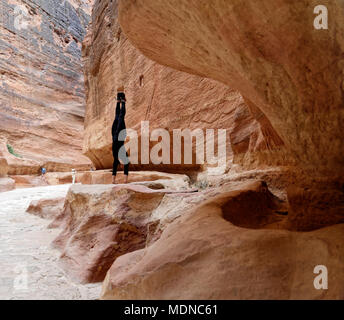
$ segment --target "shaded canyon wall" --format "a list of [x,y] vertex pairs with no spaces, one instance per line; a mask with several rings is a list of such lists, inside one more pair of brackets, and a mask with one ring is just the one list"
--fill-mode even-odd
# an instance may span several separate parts
[[[284,144],[272,128],[268,120],[262,113],[258,112],[257,121],[253,116],[243,98],[238,92],[216,81],[174,70],[160,65],[146,58],[135,48],[131,44],[121,30],[117,16],[117,1],[99,0],[94,4],[92,22],[84,42],[83,55],[85,66],[86,97],[87,102],[83,151],[93,162],[97,168],[111,168],[113,160],[111,150],[111,126],[114,119],[116,103],[116,89],[124,83],[127,96],[127,113],[126,120],[127,128],[136,129],[140,135],[141,121],[149,121],[151,130],[161,128],[171,131],[175,129],[227,129],[228,168],[232,162],[244,163],[248,166],[256,166],[266,163],[283,163],[283,157],[275,158],[269,156],[272,150]],[[177,172],[188,169],[187,165],[138,165],[136,169],[151,169]],[[193,165],[189,166],[190,170],[200,169],[193,161]],[[149,42],[154,42],[153,35]]]
[[323,175],[342,174],[344,169],[342,129],[344,123],[343,92],[344,5],[343,1],[323,1],[329,12],[329,30],[318,30],[314,28],[314,8],[320,3],[314,0],[292,1],[287,0],[275,1],[265,0],[261,1],[219,0],[205,1],[189,0],[158,1],[129,0],[120,2],[120,22],[125,33],[132,43],[136,47],[148,57],[161,64],[183,71],[215,79],[240,91],[247,101],[265,114],[286,145],[287,151],[296,161],[298,166],[315,172],[324,171]]
[[123,30],[134,46],[146,56],[163,65],[194,74],[218,80],[241,93],[251,109],[265,114],[284,143],[287,158],[291,158],[292,170],[288,183],[288,199],[291,207],[289,213],[296,220],[312,222],[315,217],[334,223],[344,222],[343,190],[344,182],[344,167],[342,130],[344,126],[343,54],[344,50],[344,2],[338,0],[321,2],[328,8],[329,22],[328,29],[317,30],[314,26],[315,15],[313,10],[320,4],[314,0],[291,1],[287,0],[274,1],[266,0],[259,1],[223,0],[204,1],[192,0],[154,1],[132,0],[124,1],[120,0],[119,5],[119,19]]

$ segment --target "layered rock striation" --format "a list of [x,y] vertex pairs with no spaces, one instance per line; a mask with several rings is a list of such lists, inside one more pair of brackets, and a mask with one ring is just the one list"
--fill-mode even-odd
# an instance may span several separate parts
[[[210,195],[205,199],[197,195],[198,202],[194,201],[194,206],[183,213],[182,217],[169,224],[157,241],[150,246],[122,256],[117,259],[109,270],[103,283],[102,299],[164,299],[168,300],[173,299],[257,299],[261,300],[272,299],[343,299],[343,263],[340,259],[344,252],[344,243],[342,239],[344,224],[338,225],[311,232],[292,232],[283,230],[279,227],[276,203],[264,184],[258,181],[252,181],[234,185],[229,183],[216,193]],[[328,275],[332,285],[326,290],[317,290],[314,286],[314,269],[320,262],[330,270]]]
[[[62,211],[52,223],[50,227],[58,227],[63,229],[54,242],[54,246],[61,250],[60,265],[71,277],[85,283],[102,281],[114,261],[121,255],[144,248],[152,239],[156,239],[155,233],[160,221],[154,213],[158,208],[166,194],[175,194],[179,192],[165,189],[159,190],[154,190],[143,185],[130,184],[117,186],[109,185],[74,185],[69,191]],[[43,204],[39,205],[33,202],[28,210],[35,213]]]
[[[90,167],[90,162],[81,152],[85,105],[84,82],[81,61],[81,46],[90,17],[90,5],[92,1],[82,1],[78,0],[68,1],[3,0],[0,3],[1,10],[0,21],[0,137],[3,142],[1,146],[3,154],[9,159],[9,174],[30,174],[39,172],[39,168],[42,164],[50,171],[64,171],[69,170],[73,167],[86,169]],[[9,154],[7,146],[14,150],[16,157]]]
[[[230,87],[206,78],[192,75],[159,65],[143,56],[131,43],[123,32],[117,17],[117,1],[97,0],[94,6],[91,25],[84,42],[83,55],[85,66],[85,76],[87,105],[85,123],[84,152],[98,168],[110,168],[112,164],[111,143],[111,126],[115,116],[116,98],[116,89],[123,84],[127,95],[127,113],[126,120],[127,128],[134,129],[141,137],[141,121],[149,121],[151,131],[157,128],[167,129],[170,133],[174,129],[202,129],[205,134],[205,129],[227,129],[227,143],[228,167],[232,161],[249,165],[255,165],[281,162],[281,158],[268,157],[273,150],[283,146],[283,142],[272,128],[266,117],[260,111],[255,119],[241,95]],[[169,165],[142,164],[140,157],[136,169],[173,171],[202,170],[202,166],[197,166],[195,157],[191,166],[183,165]],[[150,38],[148,44],[156,41]],[[258,154],[254,158],[251,154]],[[150,144],[151,149],[155,143]]]
[[[342,129],[344,124],[343,94],[344,6],[342,1],[323,1],[331,21],[327,29],[317,29],[314,23],[316,16],[313,11],[319,4],[316,0],[291,2],[287,0],[273,2],[269,0],[258,1],[222,0],[206,1],[166,1],[120,0],[119,5],[119,19],[123,30],[134,46],[146,56],[163,65],[193,74],[218,80],[241,93],[255,117],[264,114],[283,141],[285,157],[294,173],[290,175],[288,194],[290,213],[295,219],[307,217],[311,222],[314,218],[313,229],[324,225],[324,220],[330,225],[344,221],[343,191],[344,179],[344,170]],[[154,42],[149,40],[154,34]]]
[[[344,4],[340,0],[322,2],[327,8],[330,19],[329,28],[320,30],[314,28],[314,9],[319,5],[318,1],[308,0],[293,2],[286,0],[275,2],[264,0],[259,2],[252,0],[243,2],[239,0],[224,1],[218,0],[211,1],[183,0],[166,1],[142,0],[119,0],[119,19],[124,32],[136,48],[158,63],[186,72],[218,80],[234,89],[239,90],[249,104],[256,107],[265,114],[286,145],[287,150],[301,168],[343,174],[344,164],[342,154],[344,143],[341,134],[344,119],[343,94]],[[154,42],[149,40],[154,34]]]

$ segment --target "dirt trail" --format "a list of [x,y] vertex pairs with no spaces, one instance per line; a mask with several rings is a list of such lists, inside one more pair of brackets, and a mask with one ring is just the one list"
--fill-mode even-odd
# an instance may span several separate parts
[[100,296],[101,284],[83,285],[74,283],[68,279],[57,265],[59,252],[49,246],[60,230],[51,230],[46,228],[50,222],[31,215],[25,212],[30,202],[37,199],[62,197],[66,194],[70,185],[53,186],[15,190],[0,194],[0,299],[32,299],[36,300],[47,299],[63,299],[67,300],[96,299]]

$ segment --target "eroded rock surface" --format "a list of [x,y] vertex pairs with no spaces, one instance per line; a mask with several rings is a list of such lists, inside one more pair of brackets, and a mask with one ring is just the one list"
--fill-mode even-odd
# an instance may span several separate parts
[[107,271],[118,256],[144,248],[148,237],[150,240],[159,221],[154,219],[153,212],[160,204],[165,194],[174,191],[160,190],[153,190],[141,185],[74,185],[69,190],[63,211],[50,226],[64,229],[54,241],[54,246],[61,250],[60,265],[71,277],[81,282],[98,282],[103,280]]
[[[264,113],[286,146],[275,160],[278,164],[291,166],[288,187],[288,197],[293,225],[297,230],[312,230],[344,221],[343,197],[344,171],[342,130],[344,123],[343,95],[344,5],[342,1],[324,1],[331,19],[328,30],[317,30],[314,26],[314,8],[320,3],[306,0],[291,2],[287,0],[275,1],[265,0],[261,1],[219,0],[205,2],[194,0],[189,1],[119,0],[119,19],[123,30],[134,46],[146,56],[161,64],[179,70],[217,80],[240,92],[254,117],[258,120]],[[154,33],[154,41],[148,41]],[[274,158],[277,154],[265,156]],[[253,161],[257,170],[257,162]],[[254,158],[259,159],[257,153]]]
[[[93,11],[92,22],[84,42],[83,54],[85,65],[86,93],[87,103],[85,123],[84,152],[98,168],[110,168],[112,164],[111,143],[111,126],[115,116],[116,98],[116,90],[119,86],[124,85],[128,100],[126,120],[127,127],[136,130],[141,137],[141,121],[149,121],[151,131],[156,128],[162,128],[172,132],[173,129],[227,129],[227,141],[228,165],[232,160],[252,165],[253,159],[259,164],[273,162],[275,158],[268,156],[272,150],[284,144],[272,128],[265,116],[260,111],[256,120],[252,115],[247,104],[239,93],[231,88],[212,80],[178,71],[162,66],[146,58],[130,43],[122,31],[117,18],[117,1],[96,0]],[[135,169],[146,170],[155,170],[175,172],[185,172],[185,170],[201,170],[194,158],[193,165],[155,165],[151,163],[143,165],[139,156],[139,165]],[[268,153],[260,158],[250,156],[251,152],[260,154],[264,150]]]
[[[128,98],[127,126],[138,130],[141,120],[149,120],[152,128],[227,128],[233,164],[228,174],[214,177],[188,171],[189,176],[137,172],[129,177],[137,182],[126,185],[111,186],[111,171],[78,173],[77,182],[96,185],[74,185],[69,191],[62,211],[48,227],[63,229],[53,243],[62,252],[59,263],[70,277],[80,282],[95,282],[104,280],[102,299],[344,299],[344,271],[342,257],[344,253],[343,169],[341,129],[343,125],[342,53],[343,49],[343,4],[338,0],[325,2],[333,19],[329,31],[316,31],[313,26],[315,0],[246,1],[152,0],[120,0],[119,12],[121,28],[118,21],[117,1],[97,0],[92,21],[84,46],[87,104],[84,152],[98,168],[110,168],[112,163],[110,129],[114,116],[116,87],[125,84]],[[314,285],[314,267],[325,264],[329,271],[329,290],[315,290]],[[65,183],[72,181],[70,172],[49,177],[50,181]],[[164,167],[159,170],[200,170],[204,167]],[[23,160],[12,155],[7,162]],[[36,211],[41,212],[42,202],[36,204]],[[146,59],[138,50],[156,62]]]
[[[102,299],[343,299],[343,262],[340,258],[344,252],[344,243],[342,239],[344,224],[338,225],[307,233],[278,230],[280,226],[276,223],[273,229],[265,229],[269,225],[262,226],[262,212],[265,211],[265,224],[280,219],[271,209],[277,204],[262,182],[248,182],[237,185],[228,185],[183,214],[183,216],[167,226],[160,239],[147,248],[119,257],[109,270],[103,284]],[[315,276],[313,272],[316,265],[327,265],[329,272],[329,278],[332,284],[328,290],[315,290],[313,282]],[[242,225],[249,220],[250,228],[235,227],[233,221]],[[249,209],[246,197],[252,198]],[[236,205],[226,206],[230,203]]]
[[[147,0],[119,0],[119,16],[121,25],[129,40],[148,57],[164,65],[180,70],[218,80],[239,91],[249,103],[259,108],[267,117],[286,145],[288,151],[297,162],[298,166],[320,170],[343,173],[344,165],[342,154],[344,147],[342,132],[344,120],[343,97],[344,3],[339,0],[327,0],[320,3],[327,7],[331,21],[329,29],[320,31],[314,28],[314,9],[319,3],[314,0],[305,0],[293,2],[286,0],[275,2],[268,0],[259,1],[223,0],[206,1],[186,0],[161,1]],[[155,41],[150,41],[153,34]]]
[[27,212],[45,219],[53,219],[61,214],[62,211],[64,206],[65,198],[66,197],[60,197],[62,198],[48,199],[44,199],[36,200],[32,201],[26,211]]

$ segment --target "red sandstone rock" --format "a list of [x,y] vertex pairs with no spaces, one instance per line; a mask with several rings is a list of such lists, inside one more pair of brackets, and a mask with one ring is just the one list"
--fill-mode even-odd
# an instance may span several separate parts
[[[219,192],[187,212],[181,217],[167,227],[158,240],[148,247],[119,257],[110,268],[103,283],[102,299],[265,299],[344,299],[344,286],[341,280],[344,276],[344,264],[340,258],[344,253],[344,243],[342,239],[344,225],[338,225],[307,233],[261,229],[261,217],[276,219],[272,209],[276,202],[263,184],[255,182],[233,186],[226,186]],[[313,283],[316,276],[313,272],[316,265],[327,265],[332,285],[326,290],[315,290]],[[233,222],[241,224],[249,223],[248,228],[236,227]]]
[[0,177],[6,176],[8,172],[8,164],[6,159],[0,156]]
[[327,181],[317,182],[317,189],[304,187],[304,188],[294,185],[288,187],[288,200],[290,205],[289,216],[289,224],[288,228],[292,230],[301,230],[306,231],[313,230],[340,223],[344,223],[344,199],[343,190],[338,189],[338,185],[334,185]]
[[[83,123],[85,106],[82,67],[80,62],[81,52],[81,45],[89,19],[89,7],[90,1],[72,0],[61,1],[47,0],[43,1],[1,0],[0,32],[1,36],[0,53],[0,137],[6,140],[5,146],[1,145],[0,148],[8,162],[10,174],[35,174],[39,172],[39,167],[44,166],[50,171],[68,171],[74,167],[86,169],[90,168],[90,160],[81,154]],[[24,20],[28,22],[27,28],[19,28],[15,23],[21,20],[15,7],[27,9],[28,15]],[[8,143],[21,158],[15,157],[8,154],[6,143]]]
[[[85,42],[84,53],[88,105],[84,151],[99,168],[110,167],[112,162],[110,128],[114,114],[114,91],[123,81],[127,89],[128,101],[127,126],[137,129],[141,120],[149,120],[154,128],[228,128],[234,163],[240,164],[230,174],[215,178],[200,174],[196,179],[189,173],[194,183],[204,192],[184,193],[168,190],[189,188],[189,179],[184,176],[136,172],[129,177],[136,184],[118,185],[73,186],[68,194],[66,204],[61,212],[62,201],[42,200],[33,204],[30,210],[44,217],[57,216],[50,226],[64,229],[54,243],[62,252],[60,263],[67,273],[81,282],[101,281],[108,272],[103,287],[102,299],[343,299],[343,225],[334,225],[344,222],[342,141],[340,131],[343,123],[340,55],[343,42],[343,17],[337,0],[328,5],[338,34],[326,37],[310,28],[312,14],[306,15],[306,1],[292,2],[284,0],[274,3],[264,0],[259,5],[252,0],[210,1],[207,5],[195,0],[156,1],[130,0],[121,1],[122,26],[131,42],[146,55],[160,63],[195,75],[190,75],[161,66],[142,56],[122,33],[117,20],[117,1],[98,0],[95,6],[93,25]],[[23,150],[24,159],[5,153],[1,174],[7,174],[6,162],[12,174],[37,173],[42,162],[33,155],[42,152],[48,170],[86,169],[80,161],[70,162],[79,133],[81,117],[78,102],[83,94],[73,102],[68,82],[57,84],[57,93],[51,93],[52,102],[60,98],[52,107],[55,111],[47,114],[39,108],[26,119],[37,102],[32,95],[28,109],[22,109],[21,99],[10,101],[20,112],[5,108],[4,135],[20,154]],[[78,172],[76,182],[87,184],[111,184],[111,172],[93,172]],[[332,286],[326,291],[317,291],[313,287],[315,265],[327,265]],[[71,172],[46,174],[48,184],[72,183]],[[39,185],[39,177],[15,177],[17,183]],[[28,133],[25,128],[11,136],[24,120],[39,127]],[[246,179],[254,179],[263,178],[273,187],[274,194],[260,181],[242,183]],[[269,168],[263,171],[260,165],[280,165],[293,164],[296,168]],[[51,103],[45,89],[31,94]],[[13,181],[0,178],[0,188],[13,188]],[[12,90],[27,89],[11,82],[7,84]],[[53,40],[58,42],[62,32],[57,30]],[[287,187],[288,203],[276,198],[275,193],[285,200]],[[221,81],[223,85],[202,77],[208,77]],[[13,36],[6,31],[5,36],[11,42]],[[60,162],[60,155],[67,156],[68,160]],[[6,81],[9,76],[6,72],[1,75]],[[80,5],[76,0],[71,2],[74,7]],[[188,168],[163,167],[172,170]],[[254,171],[240,172],[253,167]],[[240,90],[244,98],[232,88]],[[124,178],[119,174],[118,183]]]
[[[190,180],[188,176],[179,174],[172,174],[159,172],[145,171],[135,171],[130,173],[129,179],[129,183],[140,184],[155,188],[159,184],[166,188],[174,190],[185,190],[190,188]],[[49,172],[43,177],[40,175],[12,175],[9,177],[16,181],[16,188],[36,187],[40,186],[66,184],[71,184],[73,180],[72,172]],[[96,170],[98,171],[76,172],[76,183],[87,184],[112,184],[112,172],[109,170]],[[126,182],[123,172],[119,172],[116,181],[118,184]],[[157,184],[154,184],[155,180]]]
[[[111,168],[113,160],[111,150],[111,127],[115,113],[117,87],[124,84],[127,97],[127,112],[126,121],[127,127],[137,130],[140,136],[140,121],[149,120],[151,131],[155,128],[165,128],[170,131],[174,129],[227,129],[228,156],[231,156],[230,137],[234,155],[245,154],[250,158],[250,152],[260,152],[267,149],[267,155],[277,146],[283,144],[263,114],[259,114],[260,121],[255,120],[250,113],[248,107],[239,93],[226,86],[215,81],[177,71],[161,66],[146,58],[135,49],[121,31],[117,18],[117,1],[97,0],[94,5],[92,23],[84,42],[83,55],[85,66],[85,73],[87,105],[85,123],[84,152],[98,168]],[[199,166],[194,163],[191,167],[174,165],[138,165],[136,169],[185,172],[186,169],[199,170]],[[263,162],[270,158],[265,156]],[[234,159],[240,161],[242,156]],[[272,163],[274,158],[270,157]]]
[[[253,142],[255,146],[266,145],[268,150],[279,145],[276,141],[279,135],[286,146],[273,154],[263,152],[252,154],[248,158],[244,153],[235,160],[245,168],[259,168],[259,163],[293,166],[287,183],[290,208],[289,228],[307,231],[344,221],[343,198],[344,172],[342,127],[344,122],[343,89],[344,7],[341,1],[337,0],[324,2],[332,19],[331,27],[327,30],[318,30],[313,27],[315,1],[302,0],[293,2],[286,0],[277,1],[263,0],[258,2],[253,0],[246,1],[234,0],[226,1],[216,0],[206,3],[195,0],[156,1],[152,0],[119,0],[119,18],[122,29],[133,45],[147,57],[163,65],[182,71],[218,80],[241,93],[253,116],[261,127],[262,134],[251,133],[249,142],[242,137],[242,132],[232,134],[233,152],[240,152]],[[236,109],[238,113],[237,119],[244,123],[249,121],[243,111]],[[148,41],[154,33],[154,41]],[[235,125],[240,128],[240,121]]]
[[54,242],[54,246],[58,247],[62,252],[59,265],[73,278],[81,282],[98,282],[103,280],[107,271],[118,256],[143,248],[146,244],[147,239],[152,240],[158,220],[152,219],[152,213],[160,204],[163,198],[167,191],[153,190],[143,186],[133,185],[96,185],[92,186],[80,185],[74,185],[69,190],[63,212],[50,226],[63,228],[62,232]]
[[[156,189],[159,184],[162,188],[166,188],[174,190],[184,190],[188,189],[190,184],[190,180],[187,175],[177,174],[172,174],[160,172],[148,171],[131,171],[128,180],[129,183],[145,185],[152,188]],[[76,182],[79,182],[83,184],[112,184],[112,171],[110,170],[104,171],[99,170],[83,173],[78,173],[76,177]],[[125,183],[125,177],[123,172],[119,172],[116,178],[116,183],[118,184]]]
[[[291,2],[287,0],[274,2],[270,0],[254,1],[232,0],[228,1],[216,0],[209,2],[205,5],[202,1],[192,0],[157,1],[153,0],[119,0],[119,19],[124,32],[136,48],[158,63],[180,70],[218,80],[234,89],[239,90],[246,100],[264,113],[287,147],[287,151],[303,168],[312,169],[316,172],[322,170],[343,174],[344,168],[342,153],[344,146],[342,131],[344,118],[343,105],[343,77],[344,11],[342,0],[324,1],[332,20],[332,24],[328,31],[319,31],[313,27],[314,16],[313,11],[318,2],[302,0]],[[154,41],[149,40],[154,33]]]
[[36,176],[30,175],[11,175],[10,178],[12,178],[16,183],[16,188],[26,188],[33,187],[44,186],[48,184],[43,180],[41,176],[34,175]]
[[32,201],[26,211],[27,212],[31,214],[33,214],[45,219],[53,219],[59,215],[60,215],[62,211],[64,206],[65,198],[58,198],[54,199],[43,199]]

